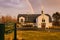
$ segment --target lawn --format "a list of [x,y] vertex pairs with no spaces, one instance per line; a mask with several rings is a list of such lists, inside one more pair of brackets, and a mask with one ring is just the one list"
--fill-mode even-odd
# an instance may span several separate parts
[[60,40],[60,32],[48,32],[36,31],[23,31],[22,34],[22,38],[25,40]]
[[[60,32],[56,32],[44,31],[31,31],[33,30],[29,31],[25,31],[17,30],[17,39],[19,40],[23,39],[24,40],[60,40]],[[10,38],[10,40],[14,39],[13,35],[14,37],[14,32],[9,30],[12,29],[13,25],[11,25],[11,27],[8,25],[6,25],[6,30],[4,31],[8,30],[9,32],[10,33],[3,35],[5,36],[5,40],[9,40]],[[6,31],[6,33],[7,33],[7,32]]]
[[[19,40],[23,39],[24,40],[60,40],[60,32],[48,32],[44,31],[46,32],[42,31],[22,31],[18,30],[17,33],[17,39]],[[13,32],[9,34],[6,34],[5,36],[5,40],[11,39],[11,40],[15,37],[12,36],[14,35]]]

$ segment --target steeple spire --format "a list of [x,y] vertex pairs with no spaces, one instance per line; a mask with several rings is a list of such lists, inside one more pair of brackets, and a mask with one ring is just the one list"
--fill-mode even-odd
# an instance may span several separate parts
[[43,15],[43,10],[41,12]]
[[42,5],[41,9],[42,7],[41,11],[42,15],[44,11],[43,12],[44,7]]
[[43,18],[41,19],[44,20],[44,7],[42,5],[41,9],[42,7],[41,12],[41,14]]

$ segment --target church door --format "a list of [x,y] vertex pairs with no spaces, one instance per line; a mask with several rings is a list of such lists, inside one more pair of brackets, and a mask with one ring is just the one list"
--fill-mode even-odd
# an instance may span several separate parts
[[44,28],[45,28],[46,24],[47,23],[41,23],[41,27]]

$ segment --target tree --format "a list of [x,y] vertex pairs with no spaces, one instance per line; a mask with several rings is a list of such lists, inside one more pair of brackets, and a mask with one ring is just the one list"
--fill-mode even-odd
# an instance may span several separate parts
[[58,12],[57,12],[52,15],[53,19],[53,25],[58,26],[60,25],[59,21],[60,19],[60,13]]
[[7,22],[6,21],[4,16],[1,17],[1,22],[3,23]]
[[7,22],[11,22],[12,21],[12,17],[11,16],[7,16],[5,17],[6,21]]

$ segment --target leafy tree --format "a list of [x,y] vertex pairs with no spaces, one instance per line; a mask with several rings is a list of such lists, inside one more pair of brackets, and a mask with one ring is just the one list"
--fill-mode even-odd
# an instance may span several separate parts
[[59,22],[60,18],[60,13],[58,12],[57,12],[52,15],[53,19],[53,25],[58,26],[60,26],[60,20]]

